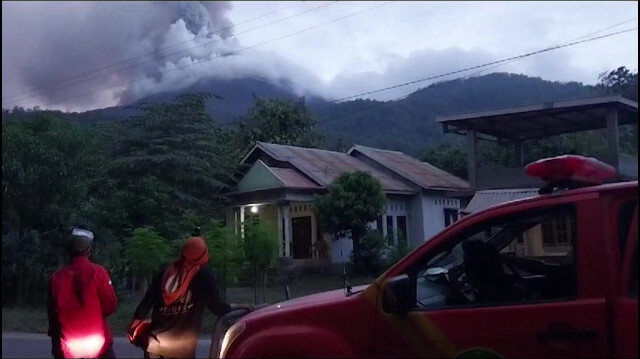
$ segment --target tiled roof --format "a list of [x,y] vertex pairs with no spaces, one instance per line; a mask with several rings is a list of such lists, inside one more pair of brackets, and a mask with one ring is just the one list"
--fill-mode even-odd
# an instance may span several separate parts
[[285,187],[292,188],[301,188],[318,189],[322,187],[315,183],[311,180],[296,170],[295,169],[268,167],[283,183]]
[[377,149],[359,145],[355,145],[349,152],[357,151],[374,161],[421,187],[427,189],[449,189],[456,190],[469,188],[468,182],[447,172],[425,162],[420,161],[401,152]]
[[384,190],[388,192],[413,193],[417,192],[417,188],[413,188],[409,185],[375,168],[356,158],[345,153],[332,151],[299,147],[259,142],[255,147],[260,149],[276,160],[290,163],[291,165],[324,187],[326,187],[336,178],[344,173],[359,171],[367,171],[380,180]]

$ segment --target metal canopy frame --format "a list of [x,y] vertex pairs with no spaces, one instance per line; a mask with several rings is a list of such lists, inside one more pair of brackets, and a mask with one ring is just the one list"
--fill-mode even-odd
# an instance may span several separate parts
[[638,102],[616,95],[568,100],[561,100],[535,105],[437,117],[436,121],[442,125],[445,133],[453,133],[467,136],[467,151],[469,180],[471,189],[478,189],[479,169],[477,149],[478,140],[491,140],[501,143],[512,143],[515,147],[515,161],[518,166],[523,166],[522,141],[598,129],[605,129],[608,145],[606,161],[620,171],[619,134],[619,125],[638,124]]
[[464,135],[469,131],[473,131],[479,135],[484,135],[478,139],[494,139],[499,142],[516,142],[547,137],[555,135],[607,128],[607,121],[608,113],[612,110],[616,110],[618,115],[618,125],[636,124],[638,120],[638,103],[618,95],[571,100],[562,100],[535,105],[461,114],[457,115],[437,117],[436,121],[442,125],[445,133],[452,133]]

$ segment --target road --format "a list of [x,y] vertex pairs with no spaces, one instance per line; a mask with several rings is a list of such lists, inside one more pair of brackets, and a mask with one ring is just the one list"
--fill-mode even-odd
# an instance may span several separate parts
[[[51,345],[50,338],[44,334],[18,333],[2,332],[2,358],[51,358]],[[114,348],[117,358],[143,358],[142,350],[129,343],[128,339],[121,337],[116,337],[114,340]],[[200,338],[196,352],[197,358],[207,358],[210,345],[210,340]]]

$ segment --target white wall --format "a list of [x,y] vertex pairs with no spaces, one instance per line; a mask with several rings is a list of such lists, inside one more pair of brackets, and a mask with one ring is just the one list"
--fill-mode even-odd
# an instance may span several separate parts
[[444,208],[460,209],[460,199],[450,198],[441,195],[433,194],[426,194],[422,196],[423,223],[424,233],[424,241],[426,241],[445,228]]
[[418,195],[413,198],[410,202],[410,212],[409,219],[410,235],[408,239],[408,244],[411,249],[415,248],[425,241],[425,228],[423,214],[423,203],[422,196]]

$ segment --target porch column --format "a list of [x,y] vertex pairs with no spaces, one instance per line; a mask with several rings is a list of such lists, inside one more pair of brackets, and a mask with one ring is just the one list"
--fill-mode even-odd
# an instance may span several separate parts
[[619,172],[619,139],[618,116],[618,112],[616,108],[610,108],[607,112],[606,122],[607,124],[607,130],[608,150],[607,157],[609,164],[613,166]]
[[475,131],[471,130],[466,130],[467,142],[467,146],[468,168],[468,177],[471,190],[475,190],[477,187],[477,170],[478,166],[477,159],[478,161],[477,152],[477,135]]
[[392,218],[393,234],[393,240],[394,244],[397,244],[398,242],[398,229],[397,220],[397,216],[394,215]]
[[291,216],[289,203],[281,207],[284,215],[284,239],[285,237],[284,246],[284,253],[286,257],[291,257]]
[[386,213],[383,213],[382,216],[382,233],[384,238],[386,239],[387,235],[387,225],[388,227],[387,221],[387,217]]
[[240,229],[240,236],[243,240],[244,238],[244,228],[245,214],[245,210],[246,206],[240,206],[239,211]]
[[286,256],[285,252],[285,248],[284,227],[283,223],[284,219],[283,209],[282,206],[278,205],[277,207],[278,215],[277,214],[278,222],[278,233],[279,251],[279,255],[282,256]]

